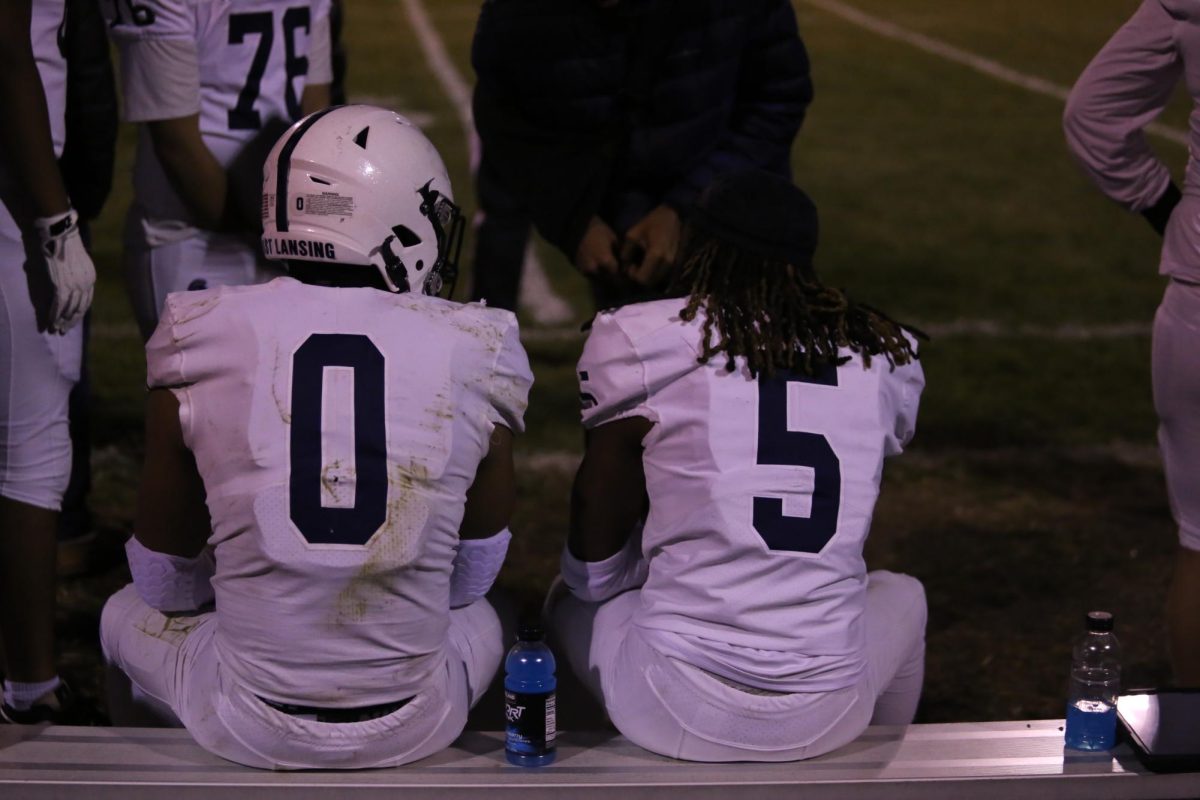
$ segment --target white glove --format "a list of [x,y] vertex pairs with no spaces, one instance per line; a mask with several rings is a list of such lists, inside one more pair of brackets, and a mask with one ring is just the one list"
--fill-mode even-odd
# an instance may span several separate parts
[[65,333],[83,318],[92,301],[95,279],[95,272],[92,260],[86,251],[79,233],[77,212],[69,209],[66,213],[35,219],[34,224],[40,238],[49,276],[55,290],[49,321],[50,330],[57,333]]

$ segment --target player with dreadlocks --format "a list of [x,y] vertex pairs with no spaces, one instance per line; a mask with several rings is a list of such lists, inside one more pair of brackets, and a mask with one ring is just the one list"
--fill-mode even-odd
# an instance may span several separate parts
[[[840,347],[859,354],[868,368],[873,355],[884,355],[892,366],[904,365],[917,357],[913,343],[902,331],[923,335],[901,325],[876,309],[850,301],[842,291],[823,285],[813,270],[812,255],[817,239],[817,210],[808,196],[788,182],[750,173],[739,173],[713,189],[702,206],[695,209],[682,252],[684,257],[667,294],[687,295],[689,301],[679,316],[688,323],[704,310],[702,363],[722,353],[727,356],[726,371],[735,371],[735,356],[742,356],[752,377],[783,368],[813,375],[831,362],[841,363],[849,357],[837,354]],[[754,215],[764,206],[794,211],[794,219],[769,220],[782,226],[765,232],[769,237],[754,241],[752,232],[729,229],[725,220],[739,213]],[[714,328],[720,339],[713,343]]]
[[578,366],[587,448],[574,485],[570,532],[562,560],[562,585],[548,601],[549,620],[575,673],[603,703],[614,724],[627,738],[659,754],[699,761],[784,761],[816,756],[848,743],[869,724],[908,724],[915,713],[923,678],[926,604],[921,584],[909,576],[865,569],[863,552],[886,456],[899,453],[912,436],[923,379],[913,331],[821,284],[811,266],[817,239],[817,211],[805,193],[779,177],[745,172],[719,180],[703,195],[689,222],[681,262],[665,298],[598,314]]

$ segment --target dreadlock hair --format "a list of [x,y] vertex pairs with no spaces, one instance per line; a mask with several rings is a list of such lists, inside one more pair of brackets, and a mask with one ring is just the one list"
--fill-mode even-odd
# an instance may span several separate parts
[[735,371],[735,357],[745,357],[750,376],[772,375],[781,368],[813,376],[832,364],[836,366],[848,360],[837,352],[843,347],[859,354],[867,367],[872,356],[884,356],[893,368],[919,358],[905,331],[921,339],[928,339],[920,330],[898,323],[879,310],[850,300],[842,290],[822,285],[807,259],[782,260],[734,243],[720,231],[704,225],[689,225],[668,294],[688,297],[679,317],[692,322],[702,308],[705,312],[702,333],[703,350],[697,360],[702,364],[723,353],[727,372]]

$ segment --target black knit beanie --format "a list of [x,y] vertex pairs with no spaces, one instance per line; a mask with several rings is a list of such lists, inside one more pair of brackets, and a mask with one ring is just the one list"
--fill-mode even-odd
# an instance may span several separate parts
[[768,260],[789,263],[797,267],[806,268],[811,266],[818,240],[818,215],[816,207],[808,195],[788,180],[776,174],[758,170],[747,170],[724,175],[716,179],[701,195],[689,217],[689,224],[696,230]]

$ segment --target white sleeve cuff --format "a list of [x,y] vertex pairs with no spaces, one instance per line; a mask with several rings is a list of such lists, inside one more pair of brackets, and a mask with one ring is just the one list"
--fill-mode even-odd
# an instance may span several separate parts
[[601,602],[628,590],[642,586],[648,575],[648,564],[641,551],[641,526],[630,537],[628,542],[617,554],[598,562],[585,562],[572,555],[568,548],[564,547],[561,562],[561,569],[563,580],[574,596],[586,602]]

